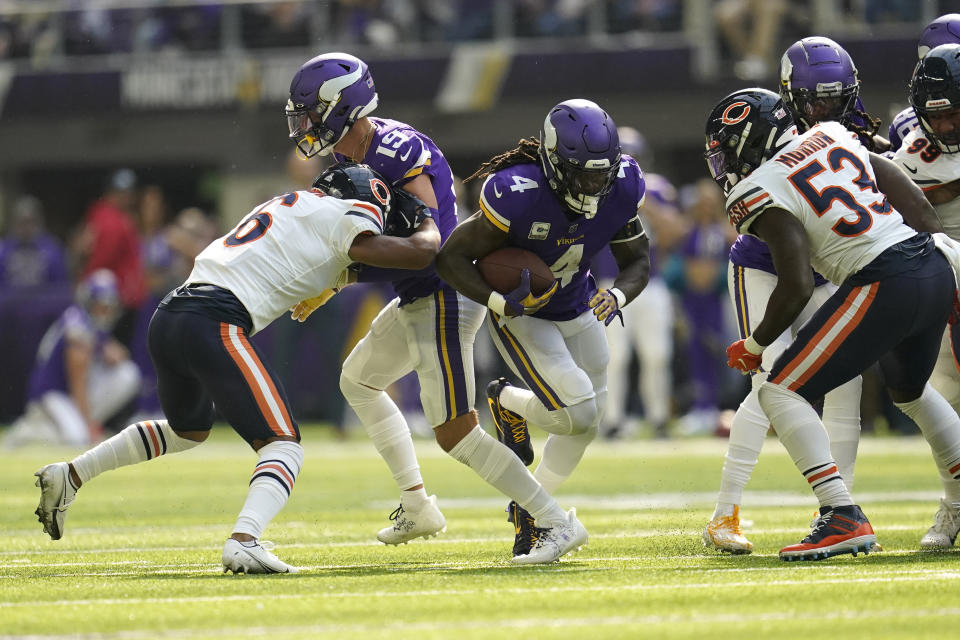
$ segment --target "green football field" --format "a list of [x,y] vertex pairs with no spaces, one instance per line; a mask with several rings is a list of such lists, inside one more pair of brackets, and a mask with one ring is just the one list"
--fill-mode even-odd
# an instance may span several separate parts
[[753,522],[746,532],[757,548],[751,556],[723,556],[704,550],[699,535],[712,510],[726,442],[712,439],[592,444],[577,472],[557,495],[564,507],[575,506],[591,537],[587,547],[551,566],[515,567],[508,562],[513,532],[504,515],[505,500],[431,441],[417,441],[427,489],[436,494],[449,523],[445,535],[389,548],[374,539],[399,498],[384,464],[361,434],[338,442],[324,428],[305,429],[306,464],[290,501],[266,532],[280,558],[301,568],[297,575],[237,576],[221,573],[220,551],[242,504],[256,456],[229,430],[221,429],[198,449],[105,474],[82,489],[68,515],[64,539],[50,541],[33,514],[39,493],[31,474],[44,463],[72,457],[71,451],[35,449],[4,453],[0,474],[0,518],[4,542],[0,555],[0,638],[444,638],[536,639],[541,638],[943,638],[960,618],[960,552],[919,552],[916,546],[937,507],[939,480],[926,445],[920,438],[875,438],[862,442],[854,493],[875,527],[883,552],[807,563],[780,563],[777,550],[803,537],[817,504],[776,439],[769,439],[745,499],[743,517]]

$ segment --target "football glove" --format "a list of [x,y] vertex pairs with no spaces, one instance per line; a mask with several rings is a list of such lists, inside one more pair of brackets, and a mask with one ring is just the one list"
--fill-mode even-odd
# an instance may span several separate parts
[[335,295],[341,290],[338,286],[334,288],[326,289],[318,296],[301,301],[291,309],[291,319],[298,321],[302,323],[318,308],[325,304]]
[[730,345],[726,351],[728,358],[728,366],[738,370],[744,374],[749,374],[757,371],[761,366],[763,347],[758,344],[751,336],[746,339],[737,341]]
[[588,304],[599,321],[603,322],[605,326],[609,326],[615,318],[619,318],[623,326],[624,323],[619,300],[612,289],[600,289],[590,300]]
[[396,188],[393,195],[393,200],[386,218],[386,223],[384,227],[384,235],[400,237],[409,237],[424,220],[433,216],[431,211],[424,202],[404,189]]
[[545,292],[538,296],[531,293],[530,282],[530,269],[522,269],[521,274],[521,280],[519,286],[504,297],[505,304],[504,311],[507,316],[531,315],[535,313],[546,305],[558,289],[559,283],[555,280],[552,286]]

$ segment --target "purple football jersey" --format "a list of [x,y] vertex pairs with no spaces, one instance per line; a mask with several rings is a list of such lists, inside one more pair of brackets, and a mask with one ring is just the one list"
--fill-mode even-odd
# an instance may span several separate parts
[[29,385],[29,400],[36,400],[49,391],[69,392],[66,375],[65,351],[69,340],[89,341],[94,347],[95,353],[99,351],[108,338],[106,333],[96,328],[88,313],[79,306],[73,305],[65,310],[44,335],[39,346],[34,368],[31,374]]
[[[729,259],[734,266],[756,269],[777,275],[768,246],[761,239],[748,235],[739,235],[730,250]],[[822,275],[814,271],[815,286],[820,286],[828,281]]]
[[[363,162],[369,165],[397,187],[401,187],[423,173],[430,177],[437,202],[437,211],[434,219],[443,241],[448,237],[457,224],[457,211],[452,171],[441,151],[429,137],[404,123],[389,119],[369,117],[376,128]],[[408,271],[364,266],[361,272],[360,281],[390,280],[402,304],[431,294],[443,285],[433,266],[420,271]],[[334,154],[337,161],[343,161],[347,158],[339,154]]]
[[508,234],[507,246],[514,246],[534,252],[549,266],[560,283],[560,288],[545,307],[536,313],[535,317],[559,321],[573,319],[588,309],[588,302],[598,288],[590,272],[590,262],[630,220],[637,216],[637,210],[644,193],[643,173],[632,158],[625,156],[621,162],[619,173],[610,192],[602,201],[596,215],[591,218],[569,212],[550,188],[539,164],[526,163],[508,167],[489,176],[481,189],[480,208],[489,221]]

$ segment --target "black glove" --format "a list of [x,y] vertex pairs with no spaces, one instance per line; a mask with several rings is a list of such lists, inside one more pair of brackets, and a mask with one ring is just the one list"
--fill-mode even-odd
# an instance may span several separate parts
[[398,188],[394,188],[391,205],[386,217],[386,223],[384,227],[384,235],[407,237],[411,235],[425,218],[432,218],[432,212],[422,200],[405,190]]

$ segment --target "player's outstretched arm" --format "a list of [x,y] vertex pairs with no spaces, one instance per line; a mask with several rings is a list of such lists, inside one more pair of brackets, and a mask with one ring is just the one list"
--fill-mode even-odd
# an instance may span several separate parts
[[458,225],[444,243],[437,257],[436,265],[437,271],[441,278],[464,295],[481,304],[486,305],[493,290],[483,278],[473,262],[478,259],[505,245],[508,236],[485,218],[482,213],[478,212]]
[[890,203],[903,217],[906,223],[918,231],[942,232],[943,229],[935,210],[921,189],[915,185],[897,165],[883,156],[871,153],[870,158],[877,180],[877,186],[887,197]]
[[409,237],[400,237],[380,235],[361,235],[356,237],[348,253],[349,257],[356,262],[379,267],[415,270],[423,269],[429,266],[436,256],[440,245],[440,234],[433,220],[427,217]]
[[814,290],[814,280],[809,258],[809,241],[802,225],[795,217],[783,209],[769,208],[760,214],[750,227],[750,231],[766,242],[769,247],[778,278],[777,283],[769,298],[763,318],[751,336],[761,346],[769,345],[791,325],[806,305]]

